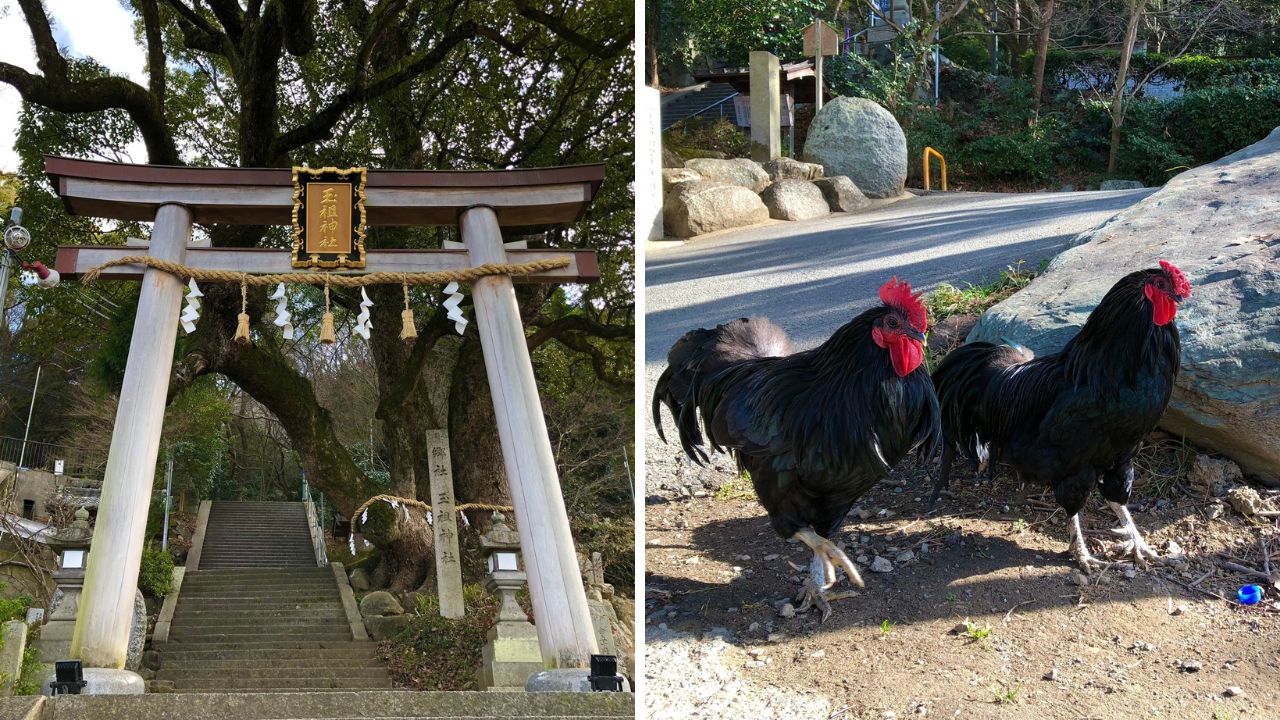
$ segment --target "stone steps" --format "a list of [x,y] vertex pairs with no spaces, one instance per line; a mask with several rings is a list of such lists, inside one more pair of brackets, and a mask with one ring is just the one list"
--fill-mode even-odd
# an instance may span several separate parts
[[[170,626],[169,642],[161,648],[155,682],[171,683],[177,693],[223,693],[231,691],[274,694],[307,691],[319,693],[391,689],[392,684],[371,642],[354,640],[335,576],[329,567],[317,567],[301,503],[212,503],[198,570],[186,572]],[[230,714],[218,717],[245,717],[237,706]]]
[[235,661],[242,660],[262,661],[269,660],[276,662],[283,660],[364,660],[373,658],[376,649],[371,642],[346,641],[337,643],[306,641],[270,641],[251,645],[242,645],[219,647],[217,643],[170,643],[163,653],[163,662],[203,662],[227,660]]
[[30,716],[19,708],[35,707],[38,698],[10,698],[3,707],[12,717],[51,718],[58,720],[268,720],[311,720],[378,719],[389,720],[463,718],[493,718],[497,720],[515,720],[519,718],[542,718],[546,720],[586,720],[635,717],[634,696],[628,693],[574,693],[417,692],[385,691],[252,693],[240,694],[221,692],[182,694],[153,694],[128,696],[90,695],[68,695],[43,699],[43,707]]

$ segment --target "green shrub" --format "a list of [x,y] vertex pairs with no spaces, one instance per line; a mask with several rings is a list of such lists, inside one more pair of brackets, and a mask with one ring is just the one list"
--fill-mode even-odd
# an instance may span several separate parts
[[38,684],[49,666],[39,661],[39,650],[34,644],[29,642],[23,653],[19,680],[14,685],[13,694],[19,696],[32,696],[40,694],[42,688]]
[[663,133],[663,144],[682,158],[705,157],[719,152],[730,158],[739,157],[749,156],[749,139],[747,134],[728,119],[719,118],[711,119],[696,117],[679,122]]
[[415,690],[474,690],[478,688],[477,676],[487,632],[495,623],[498,600],[477,584],[464,586],[465,617],[455,620],[439,616],[439,599],[433,595],[423,597],[410,624],[395,637],[382,643],[378,650],[397,685]]
[[172,576],[175,563],[173,556],[166,551],[150,547],[146,547],[143,552],[138,580],[138,586],[144,594],[159,599],[164,598],[172,589]]
[[1210,162],[1260,140],[1280,124],[1280,86],[1260,87],[1226,86],[1210,88],[1188,92],[1170,102],[1167,123],[1170,135],[1199,163]]

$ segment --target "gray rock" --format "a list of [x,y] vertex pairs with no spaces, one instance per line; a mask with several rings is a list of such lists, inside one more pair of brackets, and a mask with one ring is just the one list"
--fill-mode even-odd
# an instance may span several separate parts
[[1237,464],[1229,460],[1214,458],[1204,455],[1197,455],[1188,471],[1187,479],[1192,488],[1197,490],[1208,496],[1222,496],[1231,485],[1238,484],[1242,479],[1242,471]]
[[707,181],[680,183],[667,194],[664,204],[664,225],[669,236],[686,238],[724,229],[761,223],[769,219],[769,211],[756,193],[744,187]]
[[147,629],[147,613],[144,598],[140,589],[135,592],[135,599],[126,656],[125,669],[136,672],[141,666],[143,651],[146,643]]
[[413,616],[407,615],[393,615],[391,616],[375,616],[365,617],[363,622],[371,638],[375,641],[382,641],[393,637],[410,624]]
[[705,179],[710,181],[744,187],[755,193],[761,192],[770,182],[769,175],[760,164],[752,160],[744,158],[726,159],[697,158],[686,161],[685,168],[695,171]]
[[530,692],[591,692],[589,677],[589,671],[585,669],[558,669],[554,670],[545,670],[530,676],[526,683],[525,689]]
[[704,179],[701,174],[693,170],[685,168],[663,168],[662,175],[663,190],[664,194],[670,191],[672,187],[681,183],[702,180]]
[[820,189],[808,180],[784,179],[774,182],[759,195],[771,217],[784,220],[805,220],[828,215],[830,211],[828,204]]
[[356,568],[349,573],[349,583],[354,592],[364,592],[370,590],[370,581],[367,571],[363,568]]
[[821,178],[814,181],[814,185],[821,191],[826,200],[831,211],[836,212],[856,212],[868,206],[872,203],[862,192],[853,181],[846,176],[837,176],[826,178]]
[[1161,258],[1179,266],[1193,287],[1190,297],[1179,306],[1176,320],[1181,335],[1182,365],[1170,405],[1159,426],[1201,447],[1212,449],[1238,463],[1246,474],[1272,486],[1280,486],[1280,378],[1280,275],[1280,238],[1274,221],[1280,214],[1280,128],[1265,139],[1218,161],[1177,175],[1164,188],[1081,236],[1025,289],[988,311],[967,339],[998,342],[1002,336],[1017,340],[1041,356],[1059,350],[1079,329],[1102,296],[1122,276],[1137,269],[1155,267]]
[[684,166],[684,161],[675,153],[664,146],[661,150],[662,168],[680,168]]
[[780,157],[763,163],[763,168],[773,182],[784,179],[789,179],[813,181],[823,177],[824,169],[820,164],[804,162],[785,157]]
[[404,609],[393,595],[385,591],[376,591],[368,594],[361,599],[359,605],[361,615],[366,618],[374,616],[394,616],[404,614]]
[[1259,513],[1270,509],[1257,491],[1250,487],[1239,486],[1229,489],[1227,496],[1227,500],[1237,512],[1246,517],[1256,517]]
[[885,557],[876,556],[870,567],[873,572],[885,573],[892,572],[894,568],[893,563]]
[[1133,180],[1106,180],[1101,183],[1099,190],[1105,191],[1130,190],[1144,188],[1143,182]]
[[907,145],[904,133],[893,115],[873,101],[852,97],[837,97],[817,112],[811,124],[805,144],[802,159],[823,165],[826,176],[848,176],[865,195],[872,198],[894,197],[902,193],[907,175]]

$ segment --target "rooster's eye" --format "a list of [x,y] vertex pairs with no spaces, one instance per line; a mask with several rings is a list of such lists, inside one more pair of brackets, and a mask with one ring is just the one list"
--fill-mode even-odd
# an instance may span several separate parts
[[897,319],[893,316],[889,316],[886,321],[886,325],[890,327],[897,327],[898,323]]

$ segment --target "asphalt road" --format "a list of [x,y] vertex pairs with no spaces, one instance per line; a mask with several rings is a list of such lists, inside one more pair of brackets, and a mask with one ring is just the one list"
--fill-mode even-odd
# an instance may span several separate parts
[[1022,259],[1032,268],[1061,251],[1074,236],[1095,226],[1154,191],[1149,189],[1132,191],[1018,194],[958,193],[914,197],[854,215],[837,215],[812,221],[779,223],[717,233],[685,243],[665,242],[646,245],[645,347],[646,365],[662,367],[671,344],[686,331],[753,314],[764,315],[785,329],[800,349],[819,345],[832,331],[877,301],[878,287],[893,274],[926,291],[945,281],[957,286],[994,280],[1001,269]]

